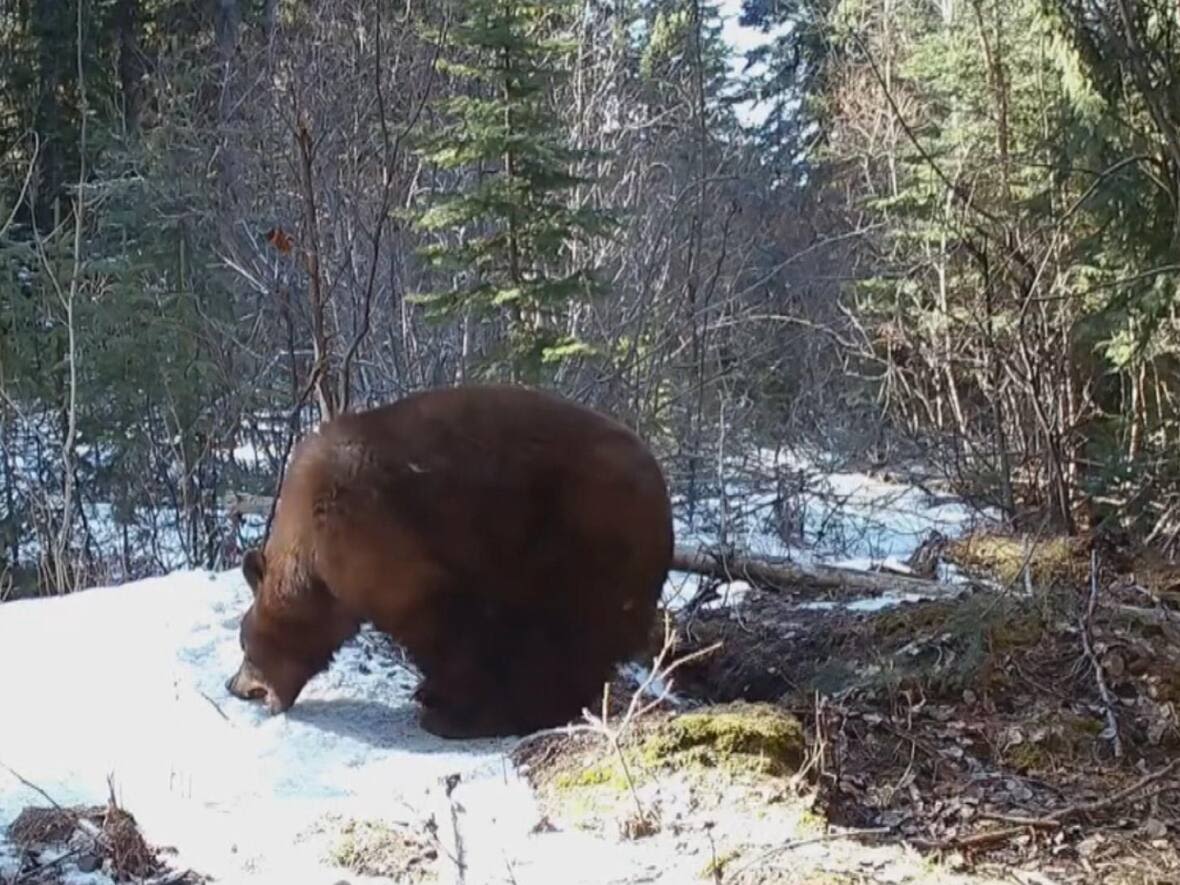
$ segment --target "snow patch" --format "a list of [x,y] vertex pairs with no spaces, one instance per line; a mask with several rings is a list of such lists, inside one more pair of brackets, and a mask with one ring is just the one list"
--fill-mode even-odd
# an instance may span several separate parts
[[[433,813],[440,826],[451,819],[442,781],[451,774],[476,783],[482,797],[467,813],[472,831],[465,849],[470,872],[487,862],[502,870],[499,848],[526,838],[537,817],[529,792],[503,758],[508,741],[445,742],[420,730],[409,697],[417,678],[407,669],[383,667],[365,652],[364,636],[348,644],[330,670],[314,679],[289,714],[275,717],[229,696],[223,684],[239,662],[238,621],[250,594],[237,571],[215,575],[191,571],[65,597],[8,603],[0,611],[0,708],[11,712],[0,739],[0,760],[64,805],[104,803],[107,775],[112,773],[122,802],[139,820],[150,843],[180,846],[181,863],[209,875],[252,881],[283,875],[302,882],[309,869],[326,869],[322,844],[306,836],[327,813],[365,818],[400,811],[417,824]],[[8,826],[25,806],[44,804],[43,798],[0,769],[0,825]],[[477,809],[483,809],[494,835],[480,842]]]
[[[678,545],[709,547],[721,536],[740,554],[772,560],[785,560],[802,566],[827,565],[865,571],[882,569],[912,575],[908,560],[932,531],[953,539],[975,525],[996,521],[998,513],[976,509],[950,496],[936,496],[918,484],[891,481],[855,471],[834,470],[818,456],[794,452],[763,452],[754,467],[755,480],[728,480],[723,501],[717,496],[700,499],[691,513],[683,498],[676,498],[675,531]],[[674,572],[664,603],[674,609],[688,602],[699,589],[702,577]],[[718,596],[705,606],[732,604],[750,589],[746,582],[736,581],[719,586]],[[888,596],[834,603],[831,607],[856,605],[886,607],[904,600]],[[952,565],[940,564],[936,579],[945,584],[961,584],[965,577]],[[776,473],[785,478],[782,494],[765,490]],[[783,505],[794,528],[788,540],[783,537]]]

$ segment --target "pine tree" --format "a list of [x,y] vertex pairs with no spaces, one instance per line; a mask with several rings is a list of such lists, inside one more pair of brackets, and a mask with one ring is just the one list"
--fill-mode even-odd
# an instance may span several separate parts
[[446,123],[423,141],[422,155],[459,185],[438,194],[417,218],[418,227],[438,235],[438,241],[421,251],[433,267],[449,278],[451,286],[412,299],[427,306],[430,316],[446,318],[464,314],[507,321],[508,359],[514,375],[535,375],[547,364],[587,350],[560,322],[571,304],[600,292],[594,268],[584,257],[594,253],[585,247],[614,224],[609,213],[592,207],[572,205],[571,191],[585,181],[575,171],[587,154],[570,146],[551,104],[573,47],[563,36],[577,9],[569,2],[530,2],[526,0],[474,0],[466,5],[466,16],[445,34],[450,58],[439,65],[445,73],[473,85],[467,94],[452,95],[437,105]]
[[751,132],[761,153],[763,163],[777,179],[799,181],[807,175],[814,159],[809,153],[817,135],[826,131],[817,119],[821,109],[815,100],[828,88],[824,78],[830,72],[829,57],[832,34],[829,22],[834,10],[855,8],[855,4],[833,2],[829,0],[742,0],[739,20],[742,25],[761,31],[765,39],[744,53],[744,65],[735,99],[755,102],[760,119]]

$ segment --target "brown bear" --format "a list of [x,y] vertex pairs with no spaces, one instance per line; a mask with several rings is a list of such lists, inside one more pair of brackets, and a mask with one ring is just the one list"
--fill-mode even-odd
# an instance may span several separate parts
[[373,410],[337,416],[303,439],[292,455],[265,550],[247,552],[241,568],[255,595],[239,629],[244,662],[226,688],[241,699],[264,698],[271,713],[287,710],[313,675],[327,668],[337,649],[367,621],[393,638],[412,659],[424,677],[415,693],[425,730],[453,738],[519,734],[566,723],[598,696],[614,665],[644,649],[671,561],[673,542],[671,507],[663,474],[651,451],[632,431],[609,417],[548,393],[517,386],[473,385],[425,391]]

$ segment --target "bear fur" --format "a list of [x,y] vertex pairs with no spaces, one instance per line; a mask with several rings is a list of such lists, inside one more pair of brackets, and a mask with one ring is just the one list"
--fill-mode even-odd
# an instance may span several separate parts
[[629,429],[609,417],[553,395],[523,387],[476,385],[426,391],[370,411],[340,415],[301,440],[291,459],[265,549],[247,552],[241,568],[255,596],[241,623],[242,666],[226,687],[240,698],[265,698],[271,712],[285,711],[364,621],[371,623],[401,645],[423,675],[416,692],[423,728],[443,737],[509,736],[566,723],[599,696],[615,665],[644,649],[672,558],[673,532],[670,499],[660,466],[645,444]]

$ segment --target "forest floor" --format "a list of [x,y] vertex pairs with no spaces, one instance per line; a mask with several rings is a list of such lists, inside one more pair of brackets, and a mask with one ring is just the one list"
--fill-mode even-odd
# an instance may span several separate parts
[[677,578],[672,637],[652,636],[657,667],[620,674],[601,709],[578,728],[501,741],[439,741],[419,729],[409,697],[416,675],[387,639],[365,629],[284,717],[229,698],[223,682],[238,662],[237,623],[250,594],[238,573],[186,572],[65,597],[5,604],[0,611],[0,883],[251,882],[683,883],[787,883],[1180,882],[1180,726],[1180,570],[1151,555],[1053,538],[1027,542],[979,530],[922,545],[895,534],[873,559],[946,575],[949,565],[972,576],[927,599],[858,598],[801,587],[787,591]]
[[[549,809],[584,826],[627,828],[651,807],[652,831],[668,819],[684,849],[702,856],[703,879],[731,883],[981,881],[1149,883],[1180,882],[1180,608],[1176,607],[1180,571],[1151,554],[1106,550],[1108,565],[1083,542],[1052,539],[1037,547],[1003,535],[980,534],[946,546],[943,555],[990,578],[990,589],[967,587],[955,598],[909,602],[880,611],[762,590],[681,615],[670,661],[721,646],[679,667],[674,676],[682,696],[697,703],[689,712],[660,713],[629,728],[620,709],[614,733],[547,737],[518,754]],[[749,761],[779,758],[762,744],[766,715],[791,715],[801,726],[799,749],[768,768]],[[732,722],[733,716],[753,717],[747,734]],[[675,750],[666,759],[652,747]],[[696,726],[675,725],[696,716]]]

